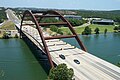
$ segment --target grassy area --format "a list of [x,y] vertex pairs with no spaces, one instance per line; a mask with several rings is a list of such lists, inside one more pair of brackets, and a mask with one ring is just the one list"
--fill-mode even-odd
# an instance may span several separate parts
[[[5,29],[10,30],[15,30],[15,27],[13,26],[15,26],[13,22],[11,21],[8,21],[4,22],[4,23],[0,28],[1,30],[7,30]],[[3,36],[4,32],[2,31],[0,33],[0,38]]]
[[69,28],[67,27],[62,27],[60,28],[64,35],[65,34],[69,34],[70,32]]
[[[107,29],[107,32],[113,32],[114,30],[113,31],[114,26],[112,25],[93,25],[93,24],[89,26],[92,30],[92,33],[94,33],[95,28],[97,28],[98,27],[100,31],[100,33],[104,33],[104,30]],[[75,28],[75,31],[79,34],[81,34],[84,30],[85,27],[77,27],[79,28]],[[66,27],[61,27],[61,30],[65,33],[69,33],[71,31]]]
[[13,26],[15,26],[13,22],[11,21],[6,21],[0,28],[1,29],[6,29],[11,30],[15,30],[15,27]]

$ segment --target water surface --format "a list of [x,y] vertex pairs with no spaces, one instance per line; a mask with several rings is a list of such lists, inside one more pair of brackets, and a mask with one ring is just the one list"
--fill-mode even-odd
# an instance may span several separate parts
[[[95,34],[87,36],[84,36],[80,35],[80,37],[86,47],[89,53],[90,52],[92,54],[101,58],[114,64],[117,64],[120,60],[120,33],[109,33],[105,35],[103,34],[95,35]],[[62,39],[65,41],[75,46],[79,47],[79,46],[75,39],[71,38],[67,38],[69,39]]]
[[42,67],[36,59],[34,55],[32,53],[28,46],[27,46],[23,40],[19,39],[0,39],[0,80],[45,80],[47,78],[47,74],[46,73]]

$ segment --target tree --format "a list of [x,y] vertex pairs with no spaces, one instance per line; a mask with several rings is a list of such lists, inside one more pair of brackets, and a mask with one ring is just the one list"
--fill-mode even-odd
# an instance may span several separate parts
[[107,33],[107,29],[105,29],[104,32],[105,35]]
[[44,23],[50,23],[57,22],[60,21],[54,18],[44,18],[39,22]]
[[2,19],[0,19],[0,23],[1,23],[5,20]]
[[99,34],[99,28],[97,28],[93,31],[95,31],[95,34]]
[[118,62],[117,66],[120,67],[120,62]]
[[53,80],[72,80],[74,73],[73,69],[72,68],[68,69],[66,64],[62,63],[64,64],[60,64],[56,67],[51,69],[49,74],[49,78]]
[[8,33],[4,32],[2,38],[4,39],[8,39],[9,38]]
[[120,30],[120,24],[118,27],[118,30]]
[[87,22],[85,20],[81,20],[75,19],[69,18],[71,19],[67,19],[71,24],[73,26],[78,26],[83,24]]
[[58,29],[57,33],[63,35],[63,33],[61,29]]
[[85,35],[85,32],[83,30],[82,35]]
[[119,26],[115,26],[114,29],[115,31],[113,32],[118,32],[120,29],[120,24]]
[[14,37],[17,38],[18,38],[18,35],[16,33]]
[[89,29],[88,25],[86,28],[85,26],[84,32],[83,30],[82,35],[87,35],[91,34],[92,31],[90,27]]
[[5,14],[5,9],[3,8],[1,8],[0,13],[0,18],[2,23],[5,19],[7,19],[6,12]]
[[120,22],[120,16],[118,17],[117,15],[115,19],[119,24]]
[[118,27],[116,26],[115,25],[114,30],[118,30]]
[[56,32],[58,31],[58,27],[54,25],[51,25],[50,28],[51,31]]

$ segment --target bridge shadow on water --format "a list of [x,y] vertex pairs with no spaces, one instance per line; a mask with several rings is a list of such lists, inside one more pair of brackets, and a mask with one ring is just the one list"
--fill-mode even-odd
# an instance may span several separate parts
[[46,55],[42,52],[43,51],[39,49],[28,37],[25,36],[27,35],[22,34],[23,37],[22,38],[28,46],[37,60],[42,67],[45,71],[48,75],[49,74],[50,66],[47,56],[48,55]]

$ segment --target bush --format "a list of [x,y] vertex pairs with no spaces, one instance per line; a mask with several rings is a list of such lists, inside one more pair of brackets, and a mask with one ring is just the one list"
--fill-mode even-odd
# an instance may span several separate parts
[[72,80],[74,73],[74,72],[72,68],[68,69],[66,64],[62,63],[64,64],[59,64],[56,68],[52,68],[50,71],[49,76],[50,79],[55,80]]
[[71,35],[73,33],[69,32],[68,31],[67,35]]
[[115,26],[114,29],[115,31],[113,32],[118,32],[120,29],[120,24],[119,26]]
[[58,27],[54,25],[51,25],[50,28],[51,31],[56,32],[58,31]]
[[86,22],[84,20],[72,19],[68,19],[68,20],[71,24],[73,26],[78,26],[84,24]]
[[0,19],[0,23],[1,23],[5,20],[2,19]]
[[117,66],[120,67],[120,62],[118,62]]
[[40,21],[43,23],[50,23],[57,22],[60,21],[54,18],[44,18]]
[[82,35],[87,35],[91,34],[92,31],[90,27],[89,29],[88,25],[86,28],[85,26],[84,32],[83,30]]
[[63,35],[63,33],[61,29],[58,29],[57,33]]
[[85,35],[85,32],[83,30],[82,35]]
[[2,37],[4,39],[8,39],[9,38],[8,33],[4,32],[4,33]]
[[116,26],[115,25],[114,30],[118,30],[118,27]]
[[105,35],[107,33],[107,29],[105,29],[104,32]]
[[95,31],[95,34],[99,34],[99,28],[97,28],[93,31]]
[[18,35],[16,33],[14,37],[17,38],[18,38]]

